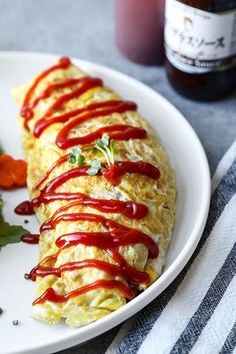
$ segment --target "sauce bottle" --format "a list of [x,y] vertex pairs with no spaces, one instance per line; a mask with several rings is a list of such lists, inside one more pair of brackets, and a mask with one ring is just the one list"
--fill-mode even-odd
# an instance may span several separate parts
[[171,83],[176,90],[183,95],[192,99],[203,100],[211,100],[220,98],[230,93],[236,86],[236,0],[172,0],[166,0],[165,25],[165,29],[164,33],[165,43],[167,75]]

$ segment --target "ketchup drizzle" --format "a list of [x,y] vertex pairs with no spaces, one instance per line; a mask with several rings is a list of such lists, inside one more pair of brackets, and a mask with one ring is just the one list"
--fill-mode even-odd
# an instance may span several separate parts
[[58,238],[55,243],[58,248],[64,249],[78,244],[82,244],[88,246],[94,246],[104,250],[109,250],[107,249],[123,246],[130,244],[142,243],[149,248],[149,258],[156,258],[157,254],[158,254],[155,242],[148,236],[136,230],[132,230],[124,231],[120,232],[120,229],[113,229],[112,231],[106,232],[76,232],[63,235]]
[[80,82],[80,79],[70,79],[59,83],[50,85],[37,97],[29,104],[25,106],[22,107],[21,114],[26,120],[30,120],[34,116],[34,112],[33,109],[37,106],[40,101],[49,97],[50,97],[53,92],[60,89],[70,87]]
[[50,219],[43,224],[40,229],[40,232],[51,230],[55,228],[57,224],[63,221],[88,221],[93,222],[100,223],[107,229],[111,232],[100,232],[96,233],[82,232],[73,233],[60,236],[56,241],[57,248],[63,248],[63,249],[75,244],[82,243],[91,246],[95,245],[103,249],[108,249],[134,243],[143,243],[149,250],[149,257],[153,258],[157,257],[158,253],[158,248],[156,244],[150,237],[143,233],[137,230],[126,227],[112,220],[96,214],[82,213],[70,213],[66,214],[62,214],[55,218],[51,220]]
[[32,118],[31,113],[27,113],[32,111],[30,109],[28,106],[33,95],[39,83],[52,72],[59,69],[68,69],[71,64],[70,58],[64,57],[59,60],[58,64],[57,64],[42,72],[36,79],[33,84],[28,91],[25,97],[22,108],[21,109],[21,116],[25,118],[25,120],[24,125],[25,129],[29,130],[28,125],[28,121]]
[[160,171],[156,167],[149,163],[142,161],[132,162],[134,161],[116,161],[113,165],[109,166],[103,173],[103,176],[114,185],[119,185],[124,174],[129,173],[136,173],[147,176],[148,177],[155,180],[159,179],[160,175]]
[[27,201],[24,201],[17,206],[14,210],[15,213],[19,215],[33,215],[34,213],[34,211],[32,203],[30,201],[26,200]]
[[71,200],[76,199],[78,202],[78,204],[88,206],[104,212],[116,213],[120,213],[130,218],[135,219],[140,219],[146,216],[148,212],[148,208],[144,205],[133,202],[128,202],[110,199],[111,200],[106,200],[93,198],[89,197],[84,194],[80,193],[56,193],[55,190],[60,186],[70,179],[73,178],[87,175],[88,166],[72,169],[53,179],[49,182],[46,185],[41,191],[38,197],[34,198],[31,202],[33,207],[38,207],[42,203],[47,204],[56,200]]
[[[80,205],[87,206],[103,212],[112,213],[118,213],[132,219],[142,219],[148,214],[148,207],[131,201],[107,200],[93,198],[81,193],[69,193],[55,191],[68,180],[82,176],[87,176],[87,171],[90,166],[76,167],[52,179],[42,188],[42,186],[47,180],[54,169],[67,161],[70,154],[66,154],[56,161],[33,187],[34,191],[41,188],[39,195],[30,202],[26,201],[16,208],[16,212],[23,214],[29,212],[33,213],[33,208],[39,207],[41,203],[47,204],[57,200],[65,200],[70,202],[61,207],[47,220],[40,226],[40,232],[45,232],[54,229],[58,223],[68,221],[88,221],[102,224],[108,230],[104,232],[77,232],[65,234],[57,238],[56,244],[59,249],[55,254],[45,257],[29,274],[30,280],[35,280],[37,276],[43,277],[51,274],[60,277],[62,272],[82,269],[88,267],[100,269],[113,276],[120,276],[130,283],[136,285],[149,282],[150,278],[148,274],[135,269],[122,257],[117,248],[124,245],[140,243],[148,247],[150,259],[158,256],[158,246],[149,236],[135,229],[132,229],[97,214],[83,213],[63,213],[71,208]],[[117,100],[110,100],[102,102],[88,104],[87,106],[63,113],[54,117],[54,113],[58,113],[64,107],[65,103],[81,95],[91,88],[102,86],[102,80],[96,78],[86,77],[78,79],[69,79],[56,84],[49,85],[39,96],[32,100],[37,85],[51,72],[58,69],[66,69],[72,64],[68,58],[62,58],[58,64],[43,72],[35,81],[27,93],[20,113],[24,119],[24,127],[28,129],[28,122],[34,115],[34,109],[41,100],[49,97],[54,91],[79,84],[72,92],[61,95],[46,112],[43,117],[36,122],[34,129],[34,137],[39,138],[45,129],[55,123],[68,123],[62,127],[57,136],[55,142],[59,148],[63,150],[75,145],[89,144],[100,137],[105,133],[109,133],[110,139],[118,140],[139,139],[145,139],[147,135],[146,129],[123,124],[117,124],[103,127],[85,136],[69,138],[70,131],[75,127],[89,120],[113,114],[137,110],[136,103]],[[96,175],[105,178],[114,185],[118,185],[125,173],[136,173],[144,175],[156,181],[160,176],[160,172],[154,165],[141,161],[117,161],[112,165],[103,164],[103,170]],[[64,302],[73,297],[101,287],[110,289],[117,288],[129,299],[134,298],[135,292],[121,281],[101,279],[63,295],[57,294],[53,288],[49,288],[37,299],[33,303],[34,305],[47,301]],[[116,264],[112,264],[101,260],[89,259],[77,262],[66,263],[57,268],[53,267],[58,256],[63,249],[79,244],[91,246],[96,246],[106,251]],[[26,242],[36,243],[39,237],[38,235],[23,235],[22,240]]]
[[107,288],[112,289],[116,288],[120,290],[125,296],[126,298],[130,300],[135,296],[134,291],[130,289],[130,288],[120,281],[114,280],[107,280],[101,279],[72,291],[64,295],[61,295],[57,294],[53,288],[49,288],[38,298],[33,302],[33,305],[43,303],[47,301],[51,301],[56,303],[60,303],[68,301],[69,299],[80,295],[92,290],[94,290],[98,288]]
[[34,198],[31,202],[34,207],[38,207],[42,203],[47,204],[57,200],[76,200],[76,205],[82,205],[90,207],[98,210],[103,212],[112,213],[119,213],[129,218],[134,219],[140,219],[146,216],[148,212],[148,208],[144,205],[129,201],[128,202],[120,201],[112,199],[108,200],[92,198],[84,194],[80,193],[46,193],[39,196],[40,197]]
[[119,276],[127,279],[131,283],[136,285],[142,283],[147,283],[151,280],[149,276],[146,272],[137,271],[126,262],[122,256],[122,262],[119,262],[119,265],[112,264],[101,260],[91,259],[87,259],[82,261],[66,263],[57,268],[49,267],[44,267],[40,265],[36,266],[30,273],[27,278],[35,281],[37,277],[44,277],[49,275],[53,275],[59,277],[60,277],[63,272],[69,271],[73,271],[82,269],[87,268],[96,268],[101,270],[113,276]]
[[39,243],[39,236],[41,235],[35,234],[26,234],[21,237],[21,241],[26,242],[24,243],[35,244]]
[[54,163],[53,164],[39,180],[33,187],[33,191],[34,191],[39,188],[40,188],[42,184],[46,181],[50,174],[54,169],[62,164],[68,160],[70,154],[66,154],[61,157]]
[[136,138],[142,139],[146,138],[146,132],[143,128],[133,127],[129,125],[119,124],[115,125],[107,126],[98,129],[94,132],[82,137],[67,138],[69,131],[69,127],[65,126],[59,133],[56,139],[56,143],[59,148],[63,150],[76,145],[83,144],[88,144],[92,142],[97,139],[101,138],[104,133],[110,133],[109,135],[110,139],[117,140],[127,140]]
[[63,95],[56,100],[53,104],[46,112],[44,116],[45,118],[49,117],[56,111],[62,108],[64,104],[72,99],[77,98],[90,89],[94,88],[95,87],[102,86],[102,80],[98,78],[83,77],[83,78],[78,79],[81,84],[81,86],[70,93],[66,94]]
[[45,129],[49,126],[56,123],[61,123],[66,122],[71,118],[77,116],[81,116],[82,114],[92,112],[101,108],[108,107],[116,106],[122,102],[123,101],[115,100],[108,100],[108,101],[92,103],[82,108],[79,108],[75,110],[70,111],[61,115],[50,118],[44,117],[38,120],[35,125],[34,130],[34,137],[39,138]]
[[[146,176],[155,180],[159,179],[160,175],[159,169],[149,163],[142,161],[135,161],[137,162],[129,161],[116,161],[113,165],[109,166],[106,164],[102,165],[105,169],[101,174],[109,181],[114,185],[118,185],[121,181],[122,177],[127,173],[137,173]],[[61,157],[53,163],[53,164],[33,187],[33,191],[40,188],[43,183],[47,180],[51,173],[55,168],[68,161],[70,154],[66,154]],[[79,170],[77,168],[78,174],[77,178],[79,175]]]

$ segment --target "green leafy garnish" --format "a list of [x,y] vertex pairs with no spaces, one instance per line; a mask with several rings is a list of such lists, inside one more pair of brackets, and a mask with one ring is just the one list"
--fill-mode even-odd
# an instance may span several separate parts
[[79,166],[83,166],[85,163],[85,159],[84,155],[80,154],[79,156],[78,154],[77,161],[77,165]]
[[80,148],[76,147],[78,148],[73,148],[68,160],[69,160],[70,163],[78,165],[80,167],[84,165],[85,165],[85,161],[86,161],[85,157],[82,153]]
[[80,148],[78,147],[74,148],[72,148],[72,154],[77,155],[78,155],[82,153]]
[[101,161],[97,159],[93,159],[95,160],[91,160],[91,166],[87,171],[88,174],[92,176],[96,175],[99,171],[101,171],[102,168]]
[[96,142],[96,143],[100,148],[104,148],[105,146],[108,147],[109,145],[109,136],[107,134],[103,134],[102,138],[101,139],[97,139]]
[[[87,146],[82,150],[87,152],[94,151],[96,152],[96,150],[102,153],[104,156],[109,167],[110,166],[115,163],[115,156],[116,152],[115,145],[115,141],[110,139],[109,135],[105,134],[103,134],[102,138],[96,140],[95,144],[90,146]],[[100,160],[96,159],[91,160],[87,159],[86,158],[79,147],[77,147],[72,149],[72,152],[69,157],[68,160],[71,164],[75,164],[79,166],[83,166],[87,163],[90,164],[90,168],[87,171],[88,174],[92,176],[97,174],[98,172],[102,170],[102,165]]]
[[10,225],[9,223],[5,222],[0,222],[0,247],[3,246],[4,246],[10,243],[16,243],[21,241],[21,237],[25,234],[29,233],[29,232],[19,225]]
[[68,159],[71,164],[72,164],[76,163],[76,156],[72,154],[68,157],[70,158]]
[[0,197],[0,248],[10,243],[16,243],[21,241],[21,237],[25,234],[29,233],[29,231],[25,230],[22,226],[18,225],[11,225],[8,223],[4,221],[2,213],[3,201],[1,195]]
[[114,158],[115,152],[115,144],[113,140],[110,140],[110,139],[109,135],[105,134],[103,134],[102,138],[96,140],[95,148],[101,152],[102,152],[105,158],[108,165],[109,166],[113,164],[114,164],[115,160],[115,156]]
[[115,161],[115,156],[117,152],[115,142],[115,140],[111,140],[109,146],[111,153],[113,156],[113,157]]

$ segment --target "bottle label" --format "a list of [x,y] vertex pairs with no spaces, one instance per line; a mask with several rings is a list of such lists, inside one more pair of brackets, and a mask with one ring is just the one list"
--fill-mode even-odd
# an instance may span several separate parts
[[236,65],[236,9],[218,13],[213,13],[206,11],[200,10],[182,3],[176,0],[166,0],[165,28],[165,43],[166,55],[168,59],[174,66],[183,71],[189,73],[205,73],[213,71],[220,71]]

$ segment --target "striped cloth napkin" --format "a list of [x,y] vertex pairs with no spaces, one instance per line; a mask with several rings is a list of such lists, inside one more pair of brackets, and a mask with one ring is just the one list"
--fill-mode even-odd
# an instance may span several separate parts
[[136,316],[125,322],[105,354],[164,354],[168,353],[175,354],[197,353],[202,354],[227,354],[236,352],[236,279],[235,275],[236,267],[236,141],[225,155],[220,163],[212,180],[212,197],[208,221],[203,235],[193,255],[183,270],[166,290]]

